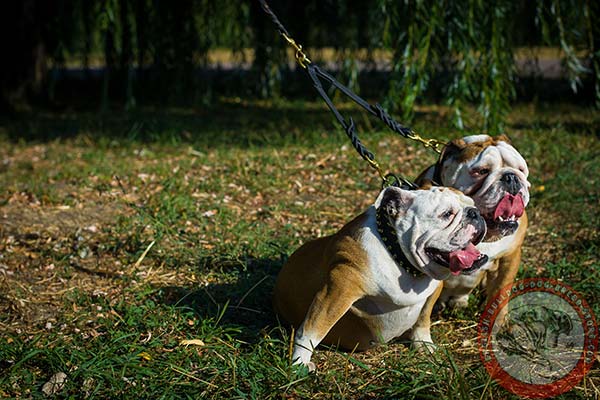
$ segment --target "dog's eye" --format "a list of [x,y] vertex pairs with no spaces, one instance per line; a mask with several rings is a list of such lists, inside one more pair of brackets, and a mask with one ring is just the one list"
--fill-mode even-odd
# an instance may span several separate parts
[[471,171],[472,175],[479,176],[485,176],[489,174],[491,169],[483,167],[481,168],[474,169]]
[[441,215],[441,218],[446,220],[450,218],[454,215],[454,210],[451,209],[446,211]]

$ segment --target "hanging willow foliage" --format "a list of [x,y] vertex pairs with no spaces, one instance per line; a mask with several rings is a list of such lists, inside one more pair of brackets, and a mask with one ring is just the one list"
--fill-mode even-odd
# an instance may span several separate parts
[[557,46],[562,50],[567,77],[574,92],[581,88],[583,78],[591,74],[594,87],[596,105],[600,107],[600,50],[598,42],[600,35],[599,23],[594,23],[600,16],[600,3],[588,0],[536,0],[535,9],[531,7],[532,2],[507,0],[467,0],[460,2],[448,0],[379,0],[378,5],[385,28],[382,34],[382,43],[393,52],[392,71],[386,104],[390,108],[397,107],[405,119],[411,119],[415,103],[429,87],[432,79],[442,79],[446,102],[453,108],[457,128],[464,128],[463,111],[465,103],[475,103],[484,121],[483,129],[493,132],[501,131],[504,119],[515,96],[515,49],[520,46]]
[[[401,114],[404,121],[410,119],[418,102],[434,89],[454,111],[456,127],[464,128],[464,109],[467,104],[477,105],[485,130],[499,131],[515,95],[517,83],[515,53],[521,47],[549,46],[561,49],[567,78],[575,92],[588,80],[593,84],[596,102],[600,107],[600,2],[591,0],[465,0],[460,2],[448,0],[381,0],[363,1],[341,0],[270,0],[271,5],[298,41],[311,49],[310,53],[318,63],[335,62],[337,77],[356,91],[360,91],[359,76],[365,66],[382,67],[381,54],[391,54],[390,69],[385,103],[392,112]],[[280,94],[284,76],[293,69],[284,44],[256,0],[57,0],[53,2],[29,1],[7,5],[0,17],[5,46],[15,59],[0,66],[3,100],[29,89],[39,94],[45,83],[51,99],[53,88],[42,67],[48,58],[57,69],[78,59],[88,75],[92,65],[101,68],[102,80],[100,98],[105,109],[113,99],[121,100],[126,108],[134,108],[145,94],[152,93],[161,101],[176,101],[192,94],[192,102],[208,103],[214,100],[214,90],[210,75],[197,73],[199,68],[210,69],[209,54],[225,49],[233,54],[232,62],[242,70],[251,62],[244,88],[264,97]],[[321,57],[322,49],[333,49],[333,56]],[[357,58],[359,52],[364,56],[359,63]]]
[[[456,127],[464,128],[462,112],[465,103],[476,103],[484,121],[484,129],[494,132],[502,129],[502,123],[515,95],[515,49],[520,44],[515,34],[526,29],[516,24],[518,15],[522,10],[522,4],[509,0],[497,0],[493,1],[471,0],[461,2],[416,0],[398,1],[387,0],[381,2],[381,9],[388,32],[384,34],[384,44],[394,52],[393,68],[388,97],[388,105],[398,105],[405,119],[411,117],[415,102],[424,93],[433,77],[449,77],[445,89],[447,103],[453,107]],[[580,87],[582,77],[589,72],[583,65],[584,61],[577,56],[576,48],[585,49],[593,62],[597,95],[599,73],[597,57],[593,55],[594,33],[589,24],[587,43],[575,27],[585,27],[584,21],[591,21],[593,13],[589,6],[589,2],[552,0],[546,1],[539,0],[536,9],[535,20],[542,33],[541,40],[534,44],[560,45],[565,57],[568,77],[574,91]],[[567,22],[563,14],[563,10],[569,9]]]

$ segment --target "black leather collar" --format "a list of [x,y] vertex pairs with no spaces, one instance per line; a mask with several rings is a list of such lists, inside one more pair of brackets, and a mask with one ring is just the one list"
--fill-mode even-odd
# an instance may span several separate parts
[[414,277],[418,277],[423,275],[423,273],[414,267],[408,260],[402,250],[397,238],[396,230],[394,228],[391,224],[388,217],[380,206],[376,211],[377,230],[386,248],[394,260],[409,273]]
[[447,147],[447,145],[445,145],[439,157],[434,166],[434,169],[432,179],[433,184],[437,185],[438,186],[442,186],[441,181],[442,183],[441,174],[443,162],[445,161],[445,154]]
[[435,164],[432,180],[433,183],[438,186],[441,186],[441,172],[442,168],[441,159]]

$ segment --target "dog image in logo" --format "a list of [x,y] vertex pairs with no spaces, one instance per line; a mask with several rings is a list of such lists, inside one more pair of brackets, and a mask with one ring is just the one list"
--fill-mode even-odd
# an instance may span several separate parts
[[522,305],[509,311],[496,335],[497,344],[499,349],[509,356],[516,356],[549,371],[556,372],[564,368],[563,363],[558,361],[557,355],[572,352],[575,344],[570,338],[574,326],[571,316],[560,310],[550,308],[544,305]]
[[546,398],[553,397],[570,390],[578,384],[596,362],[598,342],[598,330],[592,310],[584,299],[575,291],[560,281],[544,278],[529,278],[504,287],[492,302],[488,303],[481,315],[478,328],[478,334],[480,356],[486,370],[496,382],[511,392],[526,398]]

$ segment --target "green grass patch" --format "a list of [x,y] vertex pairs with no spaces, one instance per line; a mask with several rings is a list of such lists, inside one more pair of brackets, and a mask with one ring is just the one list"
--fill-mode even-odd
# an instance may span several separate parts
[[[391,343],[368,352],[354,354],[321,348],[314,356],[319,372],[310,375],[289,365],[290,331],[276,319],[271,307],[271,293],[278,270],[296,247],[311,238],[332,233],[373,202],[380,186],[376,174],[356,155],[322,103],[225,99],[208,109],[142,109],[130,114],[36,113],[0,122],[0,278],[0,397],[44,398],[43,387],[56,372],[68,376],[55,395],[66,398],[451,398],[455,399],[512,398],[491,380],[478,359],[476,325],[480,299],[473,296],[468,309],[445,314],[432,333],[442,350],[432,357],[412,353],[403,343]],[[599,113],[573,106],[519,105],[510,116],[507,134],[529,162],[531,183],[530,224],[519,277],[548,277],[560,279],[580,292],[600,316],[599,259],[600,144],[598,140]],[[413,178],[435,160],[434,154],[388,132],[362,114],[354,112],[361,137],[384,168]],[[449,115],[443,107],[419,108],[415,128],[424,135],[447,140],[460,135],[449,130]],[[600,376],[596,367],[580,385],[561,398],[586,398],[597,396]]]

